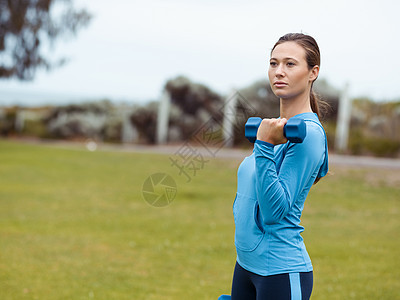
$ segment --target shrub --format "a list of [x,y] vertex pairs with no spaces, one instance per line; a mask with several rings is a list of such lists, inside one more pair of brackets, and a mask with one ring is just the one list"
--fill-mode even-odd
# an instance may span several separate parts
[[364,141],[365,146],[367,150],[368,150],[373,154],[379,157],[397,157],[397,155],[400,149],[400,142],[390,139],[383,137],[377,138],[379,137],[376,137],[372,138],[366,138]]

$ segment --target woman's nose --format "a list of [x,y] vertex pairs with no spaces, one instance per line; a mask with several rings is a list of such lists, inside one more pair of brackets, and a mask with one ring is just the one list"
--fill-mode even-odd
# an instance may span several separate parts
[[277,67],[275,72],[276,76],[284,76],[284,72],[283,67],[280,63]]

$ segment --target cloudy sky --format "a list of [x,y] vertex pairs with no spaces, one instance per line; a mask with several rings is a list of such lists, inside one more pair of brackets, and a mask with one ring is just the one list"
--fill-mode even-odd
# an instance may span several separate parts
[[0,80],[0,105],[14,103],[24,104],[59,103],[104,98],[120,101],[141,102],[158,99],[166,80],[184,74],[194,81],[202,83],[222,94],[229,94],[231,89],[244,87],[256,80],[266,78],[269,51],[279,37],[288,32],[302,32],[314,36],[319,44],[322,56],[320,77],[325,78],[334,87],[341,89],[348,83],[352,97],[367,96],[376,100],[391,100],[400,98],[400,43],[399,39],[400,23],[400,2],[396,0],[364,1],[339,0],[333,1],[311,0],[213,0],[149,0],[145,1],[129,0],[74,0],[75,6],[85,8],[93,14],[93,19],[88,28],[82,29],[76,38],[59,42],[51,52],[54,57],[66,56],[70,59],[68,64],[49,73],[42,71],[38,72],[34,81]]

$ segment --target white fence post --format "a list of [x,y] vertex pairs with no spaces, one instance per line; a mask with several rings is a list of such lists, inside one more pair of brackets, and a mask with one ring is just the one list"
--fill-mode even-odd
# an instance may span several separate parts
[[157,120],[157,125],[156,140],[157,144],[164,144],[167,142],[168,132],[169,117],[170,105],[171,100],[168,91],[164,89],[160,99],[159,104]]
[[132,113],[132,109],[133,108],[128,105],[122,105],[120,108],[122,116],[122,133],[121,135],[122,143],[131,143],[135,141],[137,139],[138,135],[136,128],[132,125],[130,117]]
[[350,84],[346,83],[345,87],[340,96],[339,101],[339,107],[338,111],[337,122],[335,142],[335,149],[340,152],[344,152],[347,148],[348,144],[349,131],[351,115],[351,108],[352,104],[349,95],[349,85]]
[[24,128],[25,122],[25,111],[22,109],[18,109],[16,113],[15,124],[15,128],[17,132],[21,133]]
[[237,93],[234,89],[230,96],[225,99],[225,103],[223,121],[223,136],[225,143],[226,147],[232,147],[234,142],[233,136],[234,132],[234,127],[236,119],[236,109],[237,97]]

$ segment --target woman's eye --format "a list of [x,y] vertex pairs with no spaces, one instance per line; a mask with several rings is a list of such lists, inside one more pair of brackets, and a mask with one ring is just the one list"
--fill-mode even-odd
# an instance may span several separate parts
[[273,67],[274,67],[278,64],[275,62],[270,62],[270,66]]
[[294,64],[296,63],[291,62],[288,62],[287,65],[291,67],[296,65]]

